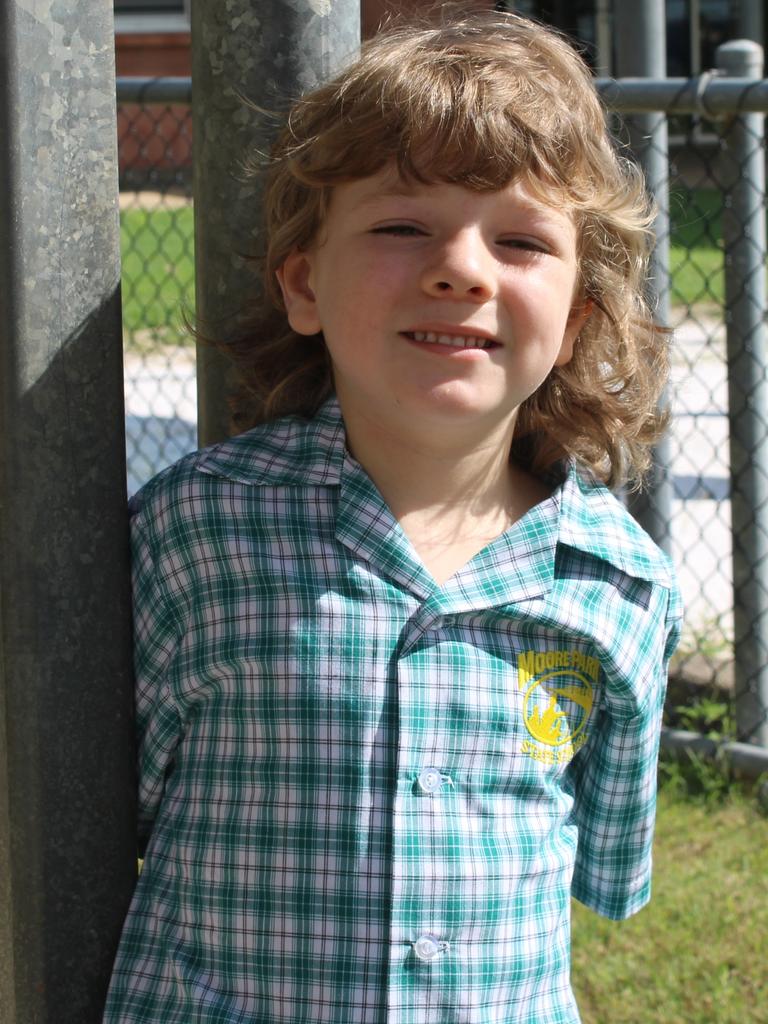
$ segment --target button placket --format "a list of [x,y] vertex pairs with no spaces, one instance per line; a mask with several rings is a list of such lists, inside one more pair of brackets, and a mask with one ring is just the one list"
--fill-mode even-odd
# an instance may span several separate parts
[[[411,963],[419,966],[425,978],[440,968],[440,963],[449,952],[449,943],[428,929],[431,917],[442,898],[432,860],[438,854],[433,848],[435,835],[447,807],[444,803],[447,796],[446,787],[453,786],[452,778],[441,770],[440,761],[444,745],[436,704],[437,690],[427,682],[441,670],[442,663],[439,649],[443,617],[425,604],[409,621],[398,659],[400,730],[401,750],[407,751],[408,766],[402,765],[411,780],[403,789],[403,833],[406,866],[403,876],[393,887],[393,898],[407,901],[402,906],[402,937],[409,944]],[[417,847],[420,855],[417,862],[411,855]],[[411,839],[418,834],[418,843]]]

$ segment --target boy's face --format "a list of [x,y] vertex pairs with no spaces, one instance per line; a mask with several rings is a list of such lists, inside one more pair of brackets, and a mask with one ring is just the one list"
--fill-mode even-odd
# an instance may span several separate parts
[[432,431],[471,433],[480,440],[512,435],[517,407],[540,386],[554,365],[566,364],[587,313],[576,299],[577,262],[575,225],[568,213],[540,203],[521,181],[492,193],[480,193],[450,184],[404,185],[391,169],[335,188],[321,236],[309,250],[291,254],[278,273],[291,326],[300,334],[323,333],[333,366],[336,390],[348,427],[361,419],[382,427]]

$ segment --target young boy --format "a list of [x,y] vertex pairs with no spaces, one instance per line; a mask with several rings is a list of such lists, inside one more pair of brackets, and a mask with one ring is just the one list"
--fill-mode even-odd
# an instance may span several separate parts
[[602,485],[640,476],[659,426],[654,406],[666,372],[665,336],[656,330],[641,297],[649,215],[641,184],[613,153],[587,71],[562,39],[525,19],[488,14],[440,27],[408,27],[378,36],[349,70],[295,105],[275,150],[267,201],[267,277],[274,305],[235,350],[265,422],[233,440],[184,459],[151,482],[133,502],[141,827],[145,861],[116,962],[104,1021],[174,1024],[428,1024],[576,1024],[579,1019],[569,982],[570,895],[612,918],[631,915],[648,900],[656,760],[667,663],[678,636],[680,611],[670,564]]

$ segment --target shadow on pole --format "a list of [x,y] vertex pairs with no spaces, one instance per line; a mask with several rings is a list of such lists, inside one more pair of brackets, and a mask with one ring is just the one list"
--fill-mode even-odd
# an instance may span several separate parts
[[81,0],[75,5],[5,3],[0,9],[0,342],[0,1018],[4,1024],[94,1024],[100,1021],[112,960],[135,877],[130,629],[125,487],[112,4],[105,0]]

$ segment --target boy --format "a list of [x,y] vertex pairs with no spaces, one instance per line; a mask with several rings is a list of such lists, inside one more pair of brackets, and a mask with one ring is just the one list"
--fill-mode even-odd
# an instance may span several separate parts
[[341,1022],[575,1024],[579,1017],[568,981],[570,894],[610,917],[626,917],[648,901],[657,748],[667,663],[679,631],[679,604],[669,563],[601,484],[640,476],[660,424],[654,410],[666,367],[665,336],[656,330],[641,297],[649,215],[640,182],[613,154],[589,77],[577,56],[559,37],[524,19],[489,15],[435,28],[406,27],[376,38],[353,67],[295,105],[275,150],[267,199],[267,275],[273,306],[234,349],[265,422],[240,437],[187,458],[152,481],[133,502],[141,827],[147,854],[115,966],[106,1023]]

